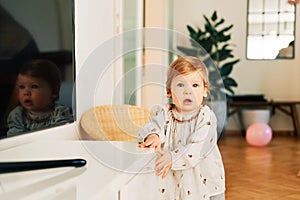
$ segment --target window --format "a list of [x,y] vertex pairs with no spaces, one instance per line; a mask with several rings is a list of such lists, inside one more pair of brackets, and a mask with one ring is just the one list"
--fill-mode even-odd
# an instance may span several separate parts
[[[17,99],[13,93],[18,67],[22,65],[27,60],[38,58],[47,59],[55,63],[61,71],[62,79],[59,98],[56,103],[72,108],[73,106],[73,99],[72,99],[75,75],[74,45],[73,20],[73,0],[50,0],[46,1],[34,0],[29,1],[9,0],[0,0],[1,30],[0,66],[0,97],[0,138],[6,138],[8,128],[7,121],[7,116],[10,111],[17,106]],[[13,43],[6,42],[5,46],[3,41],[11,41],[5,38],[18,38],[20,48],[23,43],[26,44],[25,48],[19,54],[8,57],[1,54],[3,50],[14,49],[18,50]],[[29,38],[28,34],[33,37],[28,45],[24,42]],[[37,45],[30,45],[33,43]],[[23,133],[29,133],[27,131]]]
[[286,58],[290,59],[294,58],[294,49],[293,45],[295,38],[295,16],[296,14],[294,5],[290,5],[286,0],[248,0],[247,34],[247,59],[273,59]]

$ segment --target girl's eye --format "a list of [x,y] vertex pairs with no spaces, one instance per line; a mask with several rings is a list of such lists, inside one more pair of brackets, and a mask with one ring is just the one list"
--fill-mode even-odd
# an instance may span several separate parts
[[31,86],[32,89],[36,89],[40,87],[39,86],[35,84]]
[[196,83],[191,86],[195,88],[200,86],[199,85],[199,84]]
[[19,89],[25,89],[25,86],[23,85],[19,85]]
[[184,87],[184,84],[182,83],[178,83],[177,86],[180,87]]

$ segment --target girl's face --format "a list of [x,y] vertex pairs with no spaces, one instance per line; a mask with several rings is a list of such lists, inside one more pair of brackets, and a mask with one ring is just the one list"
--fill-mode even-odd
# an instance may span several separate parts
[[204,84],[204,82],[202,78],[199,73],[197,71],[184,75],[179,75],[174,78],[171,83],[171,97],[176,108],[179,113],[184,114],[190,114],[197,110],[202,105],[203,101],[203,97],[207,97],[207,88]]
[[42,113],[49,110],[53,102],[57,95],[53,93],[53,91],[49,84],[45,81],[41,79],[28,76],[19,74],[18,77],[18,91],[19,101],[22,106],[30,112],[34,114],[37,114]]

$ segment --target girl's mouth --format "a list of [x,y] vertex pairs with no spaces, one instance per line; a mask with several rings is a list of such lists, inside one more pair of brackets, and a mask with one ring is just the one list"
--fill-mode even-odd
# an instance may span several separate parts
[[33,104],[31,100],[29,99],[25,99],[24,102],[25,105],[28,106],[32,105]]
[[183,103],[185,104],[183,105],[188,105],[192,103],[192,100],[190,99],[184,99]]

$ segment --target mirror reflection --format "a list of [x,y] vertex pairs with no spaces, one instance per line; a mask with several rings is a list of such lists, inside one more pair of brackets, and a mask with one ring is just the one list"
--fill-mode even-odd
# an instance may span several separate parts
[[72,106],[72,97],[74,77],[73,44],[73,23],[72,19],[73,9],[73,0],[29,0],[25,1],[13,0],[0,0],[0,78],[0,120],[1,124],[0,131],[0,137],[3,138],[42,129],[61,125],[73,121]]
[[248,0],[247,34],[247,59],[290,59],[294,58],[294,48],[293,43],[295,39],[295,5],[289,3],[285,0]]

